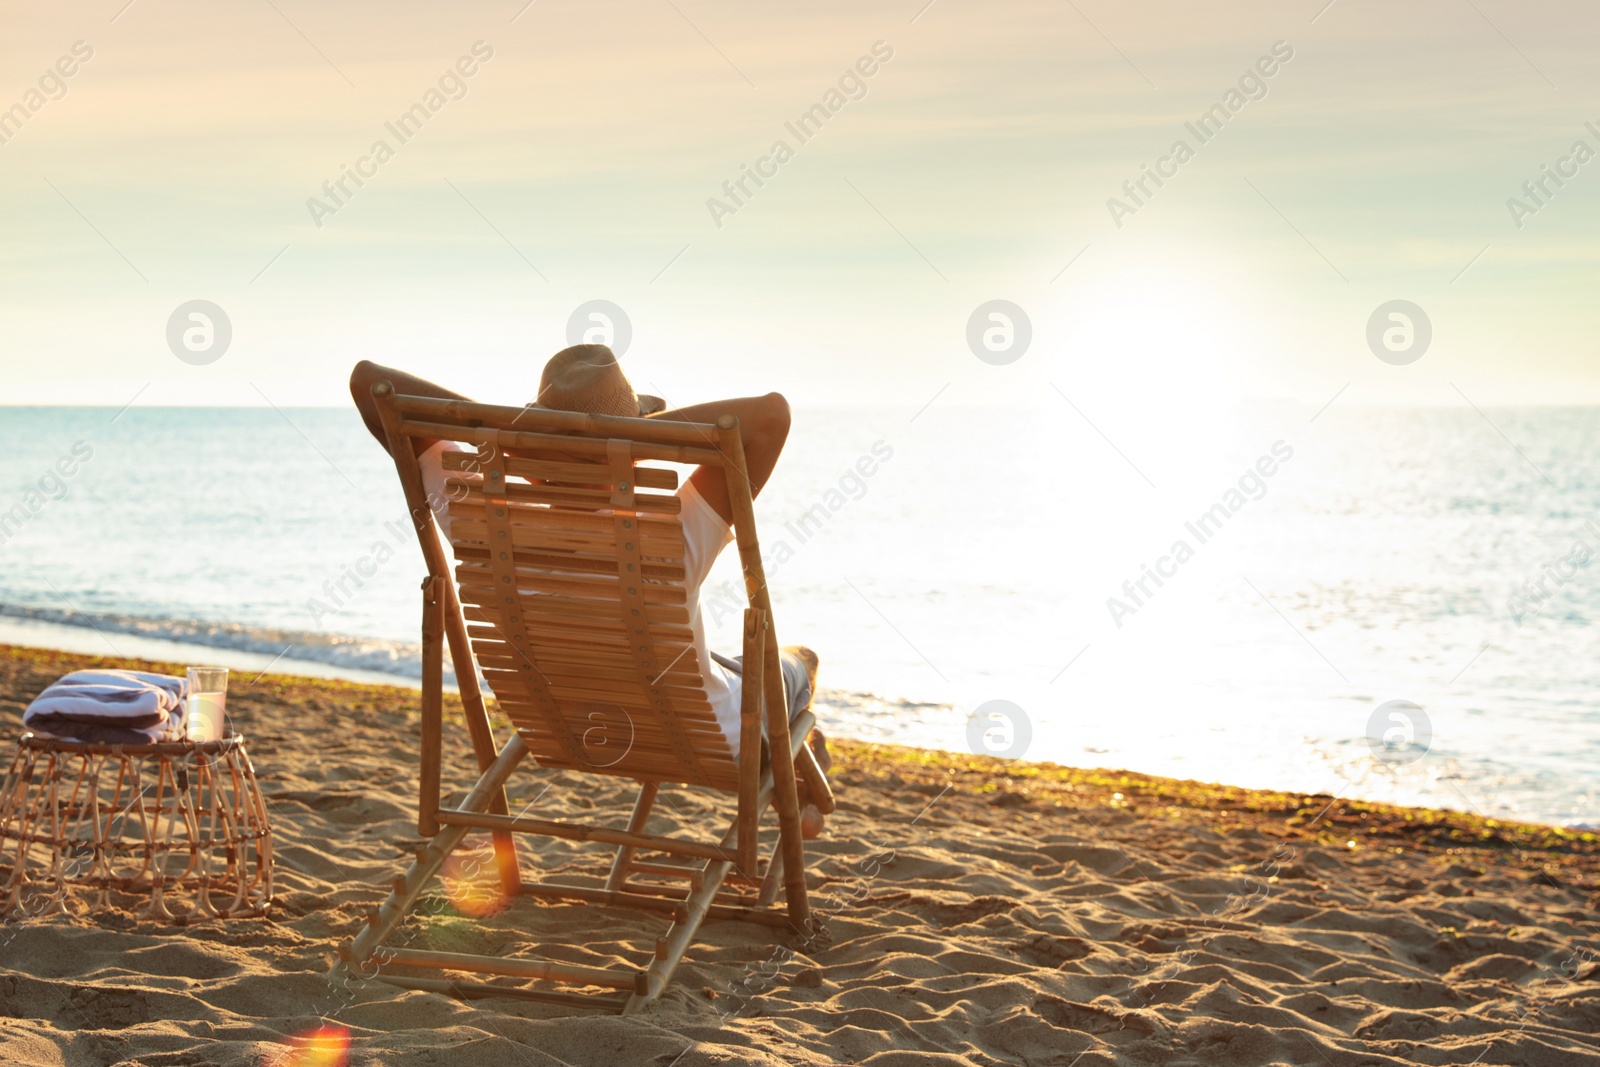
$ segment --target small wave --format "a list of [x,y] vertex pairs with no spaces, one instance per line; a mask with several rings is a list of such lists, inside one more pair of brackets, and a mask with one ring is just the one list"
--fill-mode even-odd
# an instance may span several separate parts
[[830,696],[829,702],[855,707],[870,708],[891,711],[911,711],[923,709],[953,709],[953,705],[941,702],[919,701],[903,698],[888,697],[875,693],[856,690],[834,689],[824,687],[823,691]]
[[[206,621],[92,613],[37,607],[0,604],[0,616],[31,620],[220,649],[260,654],[276,658],[314,662],[337,668],[388,674],[414,680],[421,678],[420,644],[318,632],[287,630]],[[445,681],[453,685],[455,679],[446,650]]]

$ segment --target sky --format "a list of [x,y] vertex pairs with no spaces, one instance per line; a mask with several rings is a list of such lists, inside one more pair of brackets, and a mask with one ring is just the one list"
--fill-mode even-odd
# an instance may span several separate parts
[[[800,404],[979,404],[1034,409],[1068,396],[1124,425],[1155,413],[1244,402],[1473,405],[1600,403],[1595,256],[1600,163],[1572,155],[1577,140],[1600,152],[1600,11],[1588,4],[1473,0],[1148,3],[922,0],[776,5],[707,0],[549,0],[440,4],[277,0],[199,5],[99,0],[67,5],[0,3],[0,225],[0,403],[341,405],[349,367],[361,357],[392,363],[487,400],[528,400],[544,358],[569,342],[568,319],[594,299],[622,307],[632,327],[623,361],[639,388],[681,402],[778,388]],[[220,307],[232,334],[225,351],[193,334],[201,358],[179,358],[190,300]],[[1382,359],[1367,335],[1375,313],[1383,330],[1411,328],[1413,362]],[[1416,327],[1379,312],[1396,299],[1422,309],[1432,340],[1416,355]],[[979,310],[995,299],[1022,309],[1031,339],[1018,349],[1016,328]],[[1203,143],[1188,125],[1219,103],[1227,123]],[[803,140],[790,125],[819,103],[828,119]],[[1570,174],[1532,197],[1522,189],[1548,165]],[[403,140],[390,126],[417,104],[427,121]],[[723,188],[757,166],[769,176],[733,196]],[[1147,167],[1166,170],[1164,184],[1124,191]],[[968,341],[974,313],[1002,351]],[[354,168],[368,175],[335,196],[324,187]]]

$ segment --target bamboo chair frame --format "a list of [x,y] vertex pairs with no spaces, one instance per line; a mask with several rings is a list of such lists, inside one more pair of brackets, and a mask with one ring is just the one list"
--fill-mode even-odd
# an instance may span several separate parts
[[[419,834],[431,839],[356,937],[342,945],[333,972],[460,996],[512,996],[566,1005],[637,1012],[660,996],[705,919],[743,920],[803,934],[810,930],[797,763],[810,801],[825,813],[833,809],[833,793],[804,740],[815,721],[808,709],[790,722],[738,423],[730,414],[711,425],[492,405],[401,395],[385,380],[371,388],[429,571],[423,582]],[[489,830],[503,894],[627,907],[672,917],[672,923],[642,970],[611,969],[384,946],[434,877],[472,830]],[[672,544],[677,498],[640,491],[677,485],[675,471],[638,465],[641,460],[716,466],[725,472],[734,514],[733,526],[750,605],[744,617],[740,751],[736,763],[693,683],[698,672],[662,662],[659,634],[686,646],[687,614],[674,600]],[[505,781],[529,757],[539,765],[633,778],[641,789],[625,828],[513,816],[507,808]],[[616,849],[604,888],[552,881],[523,882],[512,834],[516,832],[603,843]],[[714,840],[654,834],[645,830],[660,784],[706,785],[738,798],[734,821]],[[459,807],[442,804],[442,651],[447,643],[456,669],[466,725],[481,776]],[[457,566],[453,573],[425,491],[415,441],[431,439],[475,445],[471,477],[446,483],[463,494],[449,503],[452,532],[464,526],[477,538],[453,535]],[[578,760],[568,719],[613,700],[629,718],[630,749],[605,766]],[[502,748],[494,737],[474,666],[480,667],[517,730]],[[390,966],[505,976],[542,983],[524,987],[395,974]],[[763,869],[757,832],[769,807],[775,812],[779,835]],[[576,616],[550,615],[574,589]],[[550,983],[618,991],[599,995],[548,988]],[[609,595],[612,611],[596,622],[595,600]],[[638,859],[643,850],[690,862],[668,863]],[[611,558],[591,550],[610,533]],[[630,572],[657,579],[628,583]]]

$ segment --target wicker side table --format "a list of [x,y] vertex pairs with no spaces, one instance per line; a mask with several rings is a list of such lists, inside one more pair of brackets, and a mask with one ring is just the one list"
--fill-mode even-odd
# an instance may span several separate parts
[[144,745],[89,744],[23,734],[10,770],[0,785],[0,918],[8,919],[66,911],[69,899],[87,895],[91,907],[109,906],[113,892],[149,898],[140,916],[175,921],[264,916],[272,900],[272,840],[266,807],[241,735],[212,742],[174,742]]

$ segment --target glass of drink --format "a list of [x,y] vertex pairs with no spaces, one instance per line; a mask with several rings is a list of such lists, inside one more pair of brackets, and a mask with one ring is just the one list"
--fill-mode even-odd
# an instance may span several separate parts
[[216,667],[189,667],[187,671],[188,695],[185,723],[185,737],[192,742],[208,742],[221,740],[224,735],[226,693],[229,669]]

